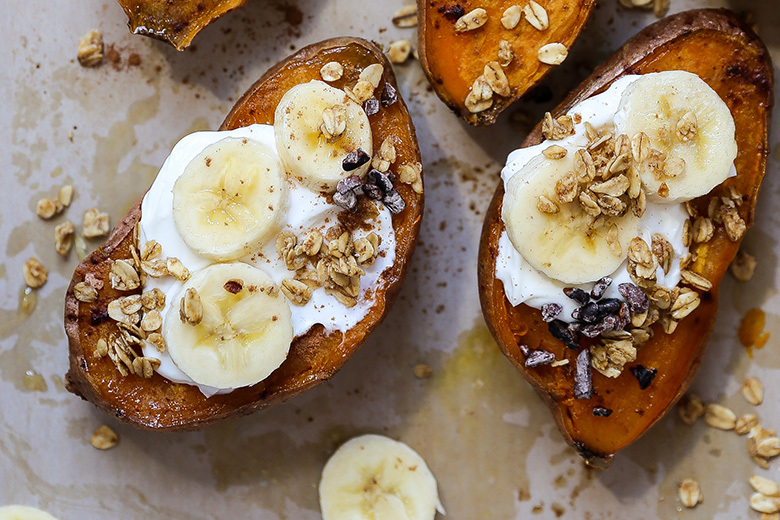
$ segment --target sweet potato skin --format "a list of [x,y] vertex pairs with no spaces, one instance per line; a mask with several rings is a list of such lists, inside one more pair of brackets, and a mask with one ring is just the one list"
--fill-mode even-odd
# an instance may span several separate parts
[[[112,259],[131,257],[132,229],[140,217],[140,199],[113,231],[105,244],[82,262],[76,270],[66,295],[65,324],[70,350],[70,366],[67,376],[67,388],[105,411],[138,428],[171,431],[194,430],[236,415],[247,414],[294,396],[330,378],[360,346],[370,331],[380,323],[399,291],[416,242],[423,210],[424,197],[415,193],[408,184],[396,183],[396,187],[408,205],[403,212],[392,217],[396,237],[396,263],[382,273],[380,286],[374,290],[375,303],[365,318],[346,333],[325,334],[323,326],[316,326],[293,342],[287,360],[267,379],[253,386],[206,399],[195,386],[172,383],[157,374],[148,380],[133,376],[122,378],[108,358],[98,358],[93,352],[98,338],[107,336],[116,326],[105,314],[106,304],[116,297],[129,294],[115,291],[106,283],[94,305],[79,304],[74,295],[74,287],[88,272],[107,281]],[[220,128],[231,129],[255,123],[272,123],[275,108],[284,92],[295,84],[318,78],[321,65],[337,59],[345,66],[344,78],[333,84],[339,87],[355,83],[359,70],[372,63],[382,63],[385,71],[383,81],[395,86],[395,78],[390,65],[379,48],[365,40],[353,38],[336,38],[306,47],[271,69],[252,86],[236,104]],[[420,160],[415,131],[405,105],[399,94],[397,102],[370,117],[375,149],[390,135],[396,136],[397,164]]]
[[[537,30],[524,19],[512,30],[505,29],[500,20],[505,10],[518,3],[512,0],[502,0],[485,3],[455,2],[448,0],[418,0],[418,44],[420,64],[439,98],[459,116],[472,125],[485,126],[494,123],[500,113],[540,81],[554,66],[541,63],[537,57],[537,50],[547,43],[561,43],[569,49],[588,21],[596,5],[596,0],[558,0],[544,3],[548,14],[549,27],[542,31]],[[494,104],[485,111],[473,114],[465,106],[465,100],[475,79],[481,75],[486,64],[497,59],[498,44],[503,39],[510,42],[515,56],[505,70],[512,94],[507,97],[494,97]],[[454,25],[459,15],[478,7],[483,8],[488,12],[488,21],[479,29],[462,33],[455,32]]]
[[189,46],[194,37],[203,29],[212,22],[223,15],[245,4],[248,0],[180,0],[176,1],[156,0],[117,0],[128,17],[128,26],[131,32],[156,38],[168,42],[180,51]]
[[[504,189],[500,185],[487,212],[480,246],[479,277],[481,303],[489,327],[501,349],[547,402],[564,437],[594,466],[605,467],[614,454],[637,439],[665,414],[686,391],[701,361],[714,325],[720,281],[739,248],[739,242],[730,241],[722,226],[718,225],[713,239],[699,248],[699,258],[691,268],[713,282],[713,289],[702,296],[702,304],[679,324],[673,335],[665,335],[657,323],[654,327],[655,337],[640,349],[635,363],[658,369],[658,374],[650,387],[643,392],[628,368],[616,379],[608,379],[594,371],[594,399],[576,401],[573,397],[573,366],[576,353],[551,336],[538,310],[523,305],[513,308],[506,298],[502,283],[495,278],[495,261],[498,251],[498,240],[504,228],[500,216]],[[603,90],[614,80],[623,75],[682,69],[698,74],[717,92],[729,107],[735,120],[738,154],[735,163],[738,174],[695,203],[701,213],[706,214],[707,203],[711,195],[727,193],[731,186],[744,196],[738,211],[748,226],[752,225],[756,198],[765,171],[768,152],[768,128],[772,106],[773,70],[767,50],[758,37],[731,12],[724,10],[694,10],[669,17],[647,28],[630,40],[561,103],[553,115],[561,114],[578,102]],[[550,350],[559,358],[570,359],[566,367],[526,369],[518,344]],[[540,124],[528,136],[522,146],[534,145],[542,141]],[[598,404],[614,411],[609,417],[593,417],[592,408]]]

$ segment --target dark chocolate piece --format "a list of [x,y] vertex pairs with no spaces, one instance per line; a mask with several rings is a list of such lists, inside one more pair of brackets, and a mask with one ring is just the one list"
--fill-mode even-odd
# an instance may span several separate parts
[[363,108],[367,116],[371,116],[377,114],[380,109],[380,102],[375,98],[370,98],[363,103]]
[[581,289],[577,288],[568,287],[563,289],[564,294],[568,297],[574,300],[583,305],[588,303],[590,299],[590,295],[586,292]]
[[379,187],[383,194],[388,194],[394,190],[392,182],[388,175],[375,169],[371,169],[368,173],[366,178],[368,183],[374,184]]
[[575,370],[574,393],[575,399],[587,399],[591,398],[593,394],[592,373],[590,358],[590,353],[589,349],[583,349],[578,355],[576,359]]
[[359,176],[353,175],[341,180],[337,185],[337,191],[342,194],[346,194],[348,191],[352,191],[362,186],[362,181]]
[[601,406],[594,406],[593,409],[593,415],[599,417],[607,417],[611,415],[612,414],[612,410]]
[[613,280],[609,277],[603,277],[595,283],[594,287],[591,291],[590,295],[592,299],[597,300],[603,296],[607,289],[611,284]]
[[353,191],[348,191],[345,193],[341,193],[337,191],[333,195],[333,203],[342,208],[351,212],[355,212],[357,208],[357,194]]
[[380,97],[382,107],[387,107],[395,103],[398,99],[398,95],[396,90],[389,82],[385,82],[383,90]]
[[352,171],[362,166],[370,161],[370,157],[366,152],[359,148],[354,151],[349,153],[343,160],[342,165],[344,171]]
[[539,366],[548,365],[555,361],[555,356],[553,353],[543,350],[534,350],[529,353],[525,362],[525,367],[530,368]]
[[631,371],[638,381],[641,390],[644,390],[648,388],[656,376],[658,372],[656,368],[648,369],[641,365],[637,365],[631,368]]
[[631,312],[635,314],[641,314],[647,311],[649,307],[649,299],[645,293],[638,287],[632,283],[622,283],[618,285],[618,290],[628,304]]
[[572,313],[572,317],[576,320],[582,321],[588,323],[596,323],[604,316],[600,311],[599,305],[595,302],[590,302],[576,309]]
[[375,200],[381,200],[384,194],[380,188],[376,184],[372,183],[367,183],[362,186],[363,193],[369,198]]
[[562,311],[562,306],[556,303],[543,304],[541,308],[542,317],[543,321],[548,322],[548,323],[555,319]]
[[553,336],[564,343],[568,347],[577,350],[580,348],[579,341],[579,336],[577,326],[573,324],[569,324],[561,320],[556,319],[548,324],[548,329]]
[[382,200],[385,205],[390,211],[392,213],[396,214],[401,212],[406,208],[406,203],[398,192],[394,188],[389,192],[388,192]]

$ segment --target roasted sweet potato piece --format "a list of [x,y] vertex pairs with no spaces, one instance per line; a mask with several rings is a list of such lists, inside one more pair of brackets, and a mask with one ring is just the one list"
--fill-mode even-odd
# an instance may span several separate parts
[[167,41],[178,50],[182,50],[187,47],[198,33],[213,21],[225,14],[245,4],[247,0],[179,0],[175,1],[159,0],[118,0],[128,17],[128,26],[133,33],[144,35]]
[[[247,414],[294,396],[332,377],[362,343],[370,331],[380,323],[397,294],[409,263],[419,230],[424,198],[409,185],[399,182],[394,185],[406,202],[406,209],[392,218],[396,237],[396,263],[382,274],[381,284],[374,289],[373,306],[365,318],[345,333],[336,332],[328,335],[320,325],[313,326],[308,333],[294,340],[287,359],[269,378],[253,386],[206,398],[193,386],[172,383],[157,374],[148,379],[132,376],[122,377],[109,359],[98,357],[95,352],[97,341],[116,329],[116,323],[106,317],[106,303],[121,295],[106,282],[94,304],[81,303],[75,298],[74,287],[88,275],[107,281],[112,259],[130,257],[133,227],[141,215],[139,200],[113,231],[105,244],[81,263],[76,270],[66,296],[65,325],[70,347],[70,367],[67,376],[67,388],[121,420],[140,428],[158,430],[193,430],[234,415]],[[395,78],[390,64],[379,49],[368,41],[354,38],[336,38],[306,47],[272,68],[240,98],[220,128],[231,129],[256,123],[273,123],[275,109],[283,94],[294,85],[320,78],[320,67],[331,61],[339,61],[344,67],[343,79],[330,83],[340,88],[355,84],[360,70],[373,63],[383,64],[384,72],[379,88],[386,82],[395,87]],[[397,156],[396,165],[420,160],[415,131],[403,100],[399,96],[397,101],[369,117],[373,135],[374,149],[378,150],[385,137],[394,136]]]
[[[483,229],[479,262],[479,287],[482,307],[489,326],[501,349],[544,398],[565,438],[592,465],[605,467],[614,454],[637,439],[662,417],[686,391],[702,359],[715,321],[719,283],[739,247],[739,240],[730,240],[721,224],[716,225],[714,238],[698,247],[698,259],[691,268],[712,282],[713,289],[702,295],[702,304],[682,321],[672,335],[666,335],[658,324],[653,325],[654,338],[639,349],[636,361],[628,365],[617,379],[609,379],[593,371],[594,398],[578,400],[573,396],[573,368],[576,353],[551,336],[539,310],[523,305],[513,307],[506,298],[502,283],[495,278],[495,262],[498,251],[498,241],[504,227],[500,217],[504,190],[500,185],[489,208]],[[752,224],[757,193],[765,172],[768,149],[767,137],[772,101],[773,75],[769,54],[761,41],[735,14],[725,10],[696,10],[678,14],[655,23],[630,40],[561,103],[554,113],[563,113],[578,102],[603,90],[619,76],[680,69],[697,74],[719,94],[731,111],[735,121],[738,153],[735,163],[738,174],[695,202],[700,213],[706,214],[709,200],[715,195],[728,195],[731,187],[743,196],[737,211],[748,227]],[[556,358],[570,360],[568,366],[525,368],[520,344],[555,352]],[[659,371],[650,386],[643,391],[630,369],[638,365],[655,368]],[[522,144],[528,147],[543,141],[539,124]],[[594,416],[594,405],[613,410],[609,417]]]
[[[418,0],[419,60],[438,97],[458,115],[472,125],[491,125],[501,112],[535,85],[556,65],[541,62],[538,53],[541,48],[550,44],[561,44],[567,51],[584,27],[596,5],[595,0],[561,0],[533,2],[505,0],[485,3],[461,2],[450,0]],[[467,105],[466,100],[475,81],[485,73],[485,67],[491,62],[499,63],[508,81],[508,92],[500,95],[494,92],[490,107],[475,113]],[[476,9],[484,9],[484,25],[472,30],[458,31],[458,20]],[[517,25],[508,30],[504,23],[511,27],[515,20]],[[506,49],[511,49],[511,58],[507,57]],[[511,10],[503,23],[504,12]],[[552,54],[557,54],[555,47],[550,47]],[[530,4],[536,4],[536,11],[530,8]],[[525,5],[526,13],[520,14]]]

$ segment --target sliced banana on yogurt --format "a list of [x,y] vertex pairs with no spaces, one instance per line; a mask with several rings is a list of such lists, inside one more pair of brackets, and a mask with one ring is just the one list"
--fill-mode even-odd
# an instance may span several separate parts
[[[362,107],[350,99],[345,92],[318,80],[296,85],[285,93],[276,108],[274,126],[278,151],[284,165],[291,176],[314,191],[334,192],[339,181],[352,175],[364,176],[370,167],[370,158],[372,154],[372,134],[368,118]],[[345,170],[344,159],[351,154],[358,154],[360,149],[369,159],[353,169],[349,164]]]
[[19,505],[8,505],[0,507],[0,520],[58,520],[50,514],[34,507]]
[[277,155],[263,143],[251,139],[228,137],[208,146],[189,163],[173,186],[173,218],[180,236],[192,250],[212,260],[233,260],[247,255],[273,237],[281,228],[287,212],[287,181]]
[[[737,154],[734,122],[728,107],[714,90],[695,74],[683,71],[669,71],[643,75],[629,85],[624,92],[615,118],[616,132],[633,138],[642,131],[647,137],[649,147],[664,155],[654,157],[643,154],[642,163],[638,170],[648,193],[648,199],[657,202],[683,202],[708,193],[728,177]],[[634,152],[640,144],[634,140]]]
[[380,435],[368,434],[349,440],[336,451],[325,465],[319,486],[319,495],[323,520],[433,520],[437,511],[444,512],[438,496],[436,480],[421,456],[405,444]]
[[173,307],[167,314],[163,325],[170,355],[174,363],[196,383],[220,389],[237,388],[253,384],[266,378],[286,359],[293,337],[290,306],[269,275],[261,269],[239,262],[213,264],[194,273],[173,299]]

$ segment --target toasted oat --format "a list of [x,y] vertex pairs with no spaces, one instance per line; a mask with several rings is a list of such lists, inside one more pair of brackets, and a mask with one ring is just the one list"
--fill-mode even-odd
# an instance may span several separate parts
[[750,432],[750,430],[758,424],[758,417],[754,414],[746,414],[739,417],[737,420],[735,427],[735,432],[740,435],[744,435]]
[[[596,170],[592,155],[586,150],[580,149],[575,153],[574,162],[574,172],[579,182],[586,183],[592,182],[596,175]],[[543,134],[544,132],[544,123],[543,124]],[[545,117],[545,123],[547,120],[545,115]]]
[[415,376],[419,379],[425,379],[429,378],[433,375],[433,371],[428,365],[424,364],[416,364],[413,370]]
[[488,18],[487,11],[482,8],[476,8],[462,16],[457,20],[454,26],[454,30],[457,32],[465,32],[474,30],[480,28],[486,23]]
[[93,302],[97,300],[97,291],[91,286],[84,282],[78,282],[74,287],[74,296],[78,301],[88,303]]
[[689,425],[693,425],[700,416],[704,415],[706,407],[702,400],[693,394],[686,394],[680,401],[677,406],[678,415],[685,424]]
[[631,151],[634,162],[640,164],[646,161],[649,156],[651,145],[649,138],[644,132],[640,132],[631,137]]
[[413,163],[405,163],[398,168],[398,177],[400,182],[411,185],[412,189],[418,194],[423,194],[422,165],[418,162]]
[[130,291],[140,287],[140,278],[131,261],[121,259],[113,261],[109,275],[111,287],[120,291]]
[[479,113],[491,107],[493,103],[493,91],[492,89],[483,76],[481,76],[475,80],[469,93],[465,100],[465,105],[468,110],[473,113]]
[[140,311],[142,307],[140,300],[140,295],[137,294],[115,299],[108,303],[107,308],[107,315],[116,322],[134,325],[140,322]]
[[334,61],[331,61],[322,66],[320,70],[320,74],[323,80],[327,82],[332,82],[337,81],[342,78],[344,70],[342,65],[338,62]]
[[119,441],[119,436],[109,427],[105,425],[101,425],[94,432],[90,439],[90,444],[94,447],[101,450],[107,450],[116,446]]
[[323,240],[322,234],[318,230],[314,229],[308,232],[301,243],[296,247],[295,252],[297,255],[302,253],[310,257],[317,255],[322,248]]
[[680,320],[687,316],[691,313],[700,305],[701,301],[699,294],[687,288],[681,290],[679,296],[674,301],[670,309],[671,317],[676,320]]
[[560,209],[556,203],[552,201],[544,195],[539,195],[537,203],[537,208],[541,213],[550,214],[554,214],[559,213]]
[[308,303],[312,296],[312,291],[310,287],[304,283],[300,281],[292,279],[284,279],[281,284],[281,290],[291,303],[295,305],[302,306]]
[[619,197],[627,191],[630,184],[629,179],[624,175],[618,175],[603,182],[592,183],[589,188],[593,193],[604,194],[613,197]]
[[[552,160],[555,160],[563,158],[567,155],[567,150],[560,146],[556,145],[552,145],[542,151],[545,157]],[[573,173],[570,179],[574,180]]]
[[622,247],[619,242],[619,237],[618,239],[619,231],[617,225],[613,222],[608,229],[606,240],[611,252],[616,256],[622,256]]
[[83,236],[89,238],[93,238],[107,235],[109,230],[109,217],[107,213],[101,212],[96,208],[91,208],[85,212],[83,219]]
[[182,322],[192,325],[197,325],[203,320],[203,308],[200,296],[194,288],[188,288],[180,302],[179,316]]
[[537,57],[540,62],[550,65],[559,65],[568,57],[568,51],[564,45],[560,43],[550,43],[541,47],[537,52]]
[[757,441],[756,447],[756,451],[757,455],[766,458],[771,458],[780,455],[780,438],[773,436]]
[[159,367],[161,363],[159,359],[146,357],[138,357],[133,360],[132,364],[135,374],[144,378],[151,378],[153,375],[155,370]]
[[373,97],[375,87],[368,81],[360,79],[356,84],[351,91],[357,103],[360,104]]
[[108,352],[108,344],[105,339],[101,337],[97,342],[94,350],[94,354],[99,358],[105,357]]
[[680,483],[678,491],[678,495],[683,506],[689,508],[693,508],[702,501],[702,495],[699,483],[695,480],[687,478]]
[[153,332],[148,335],[146,339],[150,343],[160,352],[166,352],[167,346],[163,336],[159,333]]
[[407,61],[411,53],[412,45],[410,41],[406,39],[399,40],[396,40],[390,43],[387,53],[389,60],[394,64],[401,64]]
[[85,67],[94,67],[100,64],[103,60],[103,44],[102,35],[100,31],[96,29],[92,29],[85,34],[79,41],[77,53],[77,58],[80,64]]
[[40,288],[47,282],[47,271],[41,263],[34,257],[30,257],[23,266],[23,278],[27,286],[31,288]]
[[323,110],[322,117],[322,122],[320,126],[320,132],[326,140],[331,141],[337,139],[342,136],[346,129],[347,115],[346,108],[344,105],[338,104]]
[[598,217],[601,213],[601,209],[598,203],[596,198],[588,191],[581,191],[578,196],[578,200],[580,205],[584,211],[593,217]]
[[372,90],[378,87],[382,78],[384,70],[384,66],[378,63],[373,63],[362,70],[358,78],[371,84],[373,88]]
[[659,233],[652,234],[651,243],[651,249],[659,264],[662,268],[665,274],[669,273],[674,252],[672,245]]
[[654,15],[658,18],[663,18],[669,10],[670,4],[670,0],[654,0],[653,5],[653,9]]
[[740,249],[730,266],[730,270],[733,276],[740,282],[747,282],[752,278],[757,264],[756,258],[749,254],[741,250]]
[[[545,139],[550,140],[560,140],[574,133],[574,127],[571,117],[564,115],[554,119],[548,111],[544,117],[542,124],[542,133]],[[583,167],[587,171],[588,160],[591,156],[586,157],[580,157],[579,160],[583,162]],[[577,168],[576,159],[575,161],[575,169]],[[592,164],[592,160],[589,162]]]
[[700,216],[694,221],[692,233],[692,240],[696,243],[705,243],[712,239],[714,232],[714,226],[711,219]]
[[73,224],[69,219],[55,227],[55,249],[57,253],[63,256],[66,256],[72,247],[74,234],[75,234],[75,228]]
[[770,514],[780,512],[780,497],[772,497],[766,496],[760,493],[755,493],[750,498],[750,507],[754,510],[763,513]]
[[168,275],[167,264],[165,260],[160,258],[158,258],[145,261],[141,261],[141,270],[146,274],[154,278],[159,278]]
[[58,200],[61,205],[65,207],[69,207],[73,199],[74,189],[72,185],[63,185],[58,192]]
[[723,430],[731,430],[735,428],[737,419],[735,413],[730,409],[721,405],[712,403],[706,406],[704,417],[705,422],[711,427]]
[[748,481],[751,486],[757,492],[768,497],[780,497],[780,484],[772,480],[756,475],[752,475]]
[[39,217],[46,220],[50,219],[59,214],[64,210],[63,206],[58,199],[52,199],[44,198],[37,201],[36,213]]
[[401,8],[395,13],[392,19],[392,23],[397,27],[402,28],[409,28],[414,27],[418,24],[417,13],[417,9],[416,5],[409,5]]
[[143,244],[141,248],[140,255],[141,260],[151,260],[160,257],[162,253],[162,247],[158,242],[154,240],[150,240]]
[[590,347],[591,357],[591,365],[604,376],[612,378],[618,377],[622,372],[625,365],[636,360],[636,349],[631,339],[617,340],[602,339],[602,343],[594,345]]
[[506,97],[510,95],[510,89],[508,80],[500,64],[495,61],[491,61],[484,67],[483,74],[485,80],[492,90],[498,95]]
[[502,67],[506,67],[511,63],[514,58],[514,52],[510,43],[506,40],[500,40],[498,45],[497,58],[499,63]]
[[519,23],[522,17],[523,9],[518,5],[513,5],[506,9],[503,14],[501,20],[502,25],[505,29],[510,30],[514,29]]
[[536,29],[542,31],[549,27],[549,23],[548,14],[544,7],[533,0],[530,0],[529,3],[524,6],[523,12],[527,21]]
[[181,281],[185,281],[189,279],[190,274],[188,270],[177,257],[168,257],[166,260],[166,268],[169,274],[173,275],[176,278]]
[[683,269],[680,274],[683,281],[688,284],[697,289],[704,291],[709,291],[712,287],[712,283],[703,276],[693,271],[687,269]]
[[366,238],[361,238],[354,241],[355,254],[357,262],[362,265],[370,265],[376,257],[377,252],[371,242]]
[[723,205],[719,213],[720,218],[722,221],[728,237],[732,242],[737,242],[743,237],[747,227],[744,221],[737,211],[736,207]]
[[764,387],[760,380],[754,377],[749,377],[744,380],[740,390],[742,395],[749,404],[756,406],[762,404],[764,396]]
[[696,115],[690,111],[684,114],[678,121],[676,125],[676,137],[681,142],[687,142],[695,136],[697,131],[697,120]]
[[153,332],[159,330],[162,324],[162,318],[159,310],[151,310],[146,312],[145,312],[141,320],[140,326],[143,331],[148,332]]

